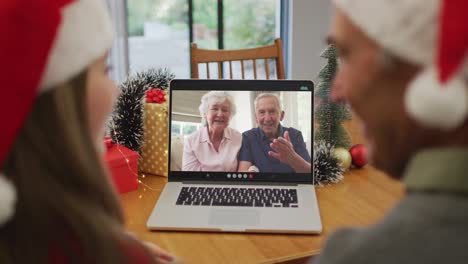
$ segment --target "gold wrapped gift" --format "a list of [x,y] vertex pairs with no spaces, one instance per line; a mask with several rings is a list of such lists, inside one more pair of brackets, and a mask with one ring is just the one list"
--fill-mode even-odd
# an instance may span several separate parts
[[143,143],[141,147],[141,155],[139,165],[139,170],[141,173],[145,173],[163,176],[168,176],[168,138],[169,128],[167,103],[162,104],[152,103],[145,103],[144,108],[144,130]]

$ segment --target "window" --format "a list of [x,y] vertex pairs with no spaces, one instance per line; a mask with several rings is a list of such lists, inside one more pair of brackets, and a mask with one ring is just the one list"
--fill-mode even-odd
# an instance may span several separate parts
[[128,48],[130,72],[135,73],[153,67],[167,67],[179,78],[189,78],[190,74],[189,51],[189,42],[196,42],[200,48],[215,49],[235,49],[259,46],[273,43],[273,39],[280,36],[279,24],[280,10],[280,0],[127,0],[128,40]]
[[309,150],[310,150],[311,143],[312,139],[310,137],[311,133],[312,135],[311,129],[312,129],[311,125],[312,115],[312,107],[311,103],[312,97],[311,99],[312,94],[310,93],[300,94],[302,93],[298,93],[296,94],[297,98],[297,105],[302,106],[309,106],[307,107],[299,107],[298,110],[298,129],[303,132],[304,139]]
[[154,67],[167,67],[175,74],[177,78],[185,78],[189,76],[189,51],[188,0],[127,0],[129,57],[130,72],[134,73]]
[[311,99],[312,93],[308,92],[282,92],[280,96],[281,100],[283,104],[283,108],[285,112],[285,116],[283,122],[284,126],[295,128],[302,132],[307,149],[311,151],[312,140],[311,136],[312,134],[311,130],[313,129],[311,124],[312,122],[312,110]]
[[177,121],[173,121],[171,127],[171,133],[174,135],[178,135],[187,136],[191,134],[197,130],[201,127],[201,123],[183,122]]

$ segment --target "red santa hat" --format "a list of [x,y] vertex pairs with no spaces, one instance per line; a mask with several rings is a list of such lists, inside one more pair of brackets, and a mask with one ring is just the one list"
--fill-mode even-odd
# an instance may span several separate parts
[[[7,156],[33,105],[37,96],[66,81],[80,73],[110,49],[113,39],[113,33],[110,18],[107,12],[107,8],[103,0],[2,0],[0,4],[0,36],[4,36],[0,50],[0,57],[3,61],[0,65],[0,83],[2,87],[2,94],[0,101],[0,114],[2,125],[0,132],[0,173]],[[15,189],[6,177],[0,175],[0,225],[4,223],[13,215],[16,198]]]
[[468,116],[468,91],[466,75],[468,67],[466,60],[468,45],[468,1],[463,0],[333,0],[338,9],[345,13],[360,29],[387,51],[400,58],[423,67],[423,69],[410,84],[405,95],[405,103],[406,109],[410,116],[425,126],[447,130],[453,129],[463,124]]

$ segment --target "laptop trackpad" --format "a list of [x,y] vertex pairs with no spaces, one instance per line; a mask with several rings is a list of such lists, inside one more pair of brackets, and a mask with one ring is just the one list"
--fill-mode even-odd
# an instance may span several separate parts
[[244,210],[222,209],[212,209],[210,214],[210,218],[209,220],[210,224],[223,225],[245,225],[254,226],[259,224],[260,216],[260,212],[257,210]]

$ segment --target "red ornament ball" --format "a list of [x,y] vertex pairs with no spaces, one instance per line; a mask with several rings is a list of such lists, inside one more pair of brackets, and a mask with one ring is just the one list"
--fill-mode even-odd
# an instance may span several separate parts
[[368,156],[367,149],[364,144],[357,144],[353,146],[352,146],[349,151],[351,155],[352,159],[352,163],[355,167],[360,168],[364,166],[368,163],[368,159],[367,154]]

